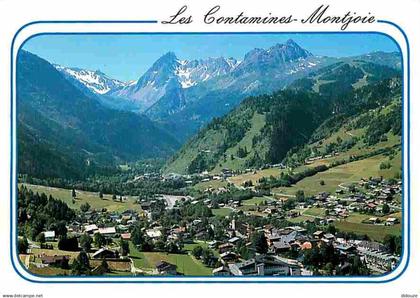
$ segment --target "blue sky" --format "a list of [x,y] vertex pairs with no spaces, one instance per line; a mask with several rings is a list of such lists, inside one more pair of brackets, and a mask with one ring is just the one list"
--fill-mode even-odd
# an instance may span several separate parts
[[282,43],[291,38],[301,46],[316,55],[322,55],[339,57],[356,55],[378,50],[389,52],[398,50],[394,42],[384,35],[363,33],[362,34],[249,34],[175,35],[81,35],[42,35],[32,38],[24,45],[24,49],[36,54],[52,63],[95,70],[99,69],[111,77],[125,81],[137,79],[161,56],[168,51],[173,51],[179,59],[192,59],[223,56],[236,58],[241,60],[248,51],[254,48],[267,48],[277,43]]

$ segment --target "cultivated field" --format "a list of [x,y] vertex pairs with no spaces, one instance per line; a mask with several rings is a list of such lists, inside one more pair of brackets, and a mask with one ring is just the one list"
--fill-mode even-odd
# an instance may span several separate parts
[[[282,194],[294,195],[299,190],[303,190],[306,195],[314,195],[322,191],[333,193],[342,184],[347,183],[358,182],[361,178],[376,177],[382,176],[386,178],[393,178],[397,173],[401,171],[400,161],[398,160],[398,156],[394,158],[393,162],[396,163],[390,169],[382,170],[379,167],[382,162],[389,159],[386,156],[378,155],[373,157],[367,158],[359,161],[355,161],[332,168],[324,172],[320,172],[313,176],[305,178],[294,185],[290,187],[282,187],[273,189],[273,193],[281,195]],[[321,181],[324,181],[324,185],[321,185]]]
[[359,223],[355,223],[347,221],[340,221],[334,223],[337,229],[344,232],[352,232],[356,234],[369,236],[370,239],[377,241],[383,241],[384,237],[388,234],[399,236],[401,235],[401,224],[397,224],[393,226],[388,226],[368,224]]
[[61,200],[67,204],[71,208],[76,209],[80,209],[81,205],[87,202],[94,209],[100,209],[105,208],[112,213],[113,211],[120,212],[131,209],[141,211],[140,205],[136,203],[136,197],[125,196],[122,202],[118,201],[120,200],[112,201],[112,195],[106,194],[105,193],[103,199],[99,198],[99,193],[93,192],[84,191],[76,190],[76,194],[77,196],[74,202],[71,194],[71,190],[59,188],[38,185],[24,184],[28,188],[35,192],[41,193],[45,193],[47,195],[51,195],[55,198]]
[[205,182],[200,182],[194,185],[193,188],[197,190],[203,191],[209,188],[217,189],[222,187],[226,188],[228,183],[226,181],[218,180],[213,180]]
[[[133,260],[135,267],[143,270],[147,272],[153,271],[157,262],[162,261],[168,262],[177,266],[177,272],[178,272],[184,275],[197,276],[207,276],[212,274],[212,269],[207,267],[198,260],[197,260],[191,255],[187,253],[183,254],[176,254],[161,252],[139,252],[134,245],[130,241],[130,256]],[[194,247],[193,245],[188,247],[190,250]]]
[[281,171],[279,168],[270,168],[268,169],[267,169],[256,171],[256,173],[252,172],[239,175],[232,177],[229,178],[228,181],[234,184],[239,186],[246,181],[252,181],[253,185],[257,184],[259,179],[263,177],[268,177],[272,176],[276,177],[280,175]]
[[219,208],[217,209],[212,209],[212,211],[213,215],[217,216],[221,216],[224,217],[229,215],[232,211],[232,209],[228,208]]

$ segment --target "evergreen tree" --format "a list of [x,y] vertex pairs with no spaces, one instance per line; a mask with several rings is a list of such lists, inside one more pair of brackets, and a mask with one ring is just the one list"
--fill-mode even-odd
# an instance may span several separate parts
[[256,251],[257,252],[261,254],[267,253],[268,249],[268,245],[267,240],[263,232],[257,232],[256,234],[255,232],[252,238],[252,243]]

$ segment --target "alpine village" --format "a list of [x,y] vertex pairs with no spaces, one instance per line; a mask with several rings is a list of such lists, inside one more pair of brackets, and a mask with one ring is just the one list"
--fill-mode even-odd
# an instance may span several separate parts
[[21,265],[33,274],[43,276],[227,276],[369,276],[386,274],[398,266],[402,250],[402,78],[400,52],[373,52],[354,57],[334,57],[318,56],[302,48],[292,39],[265,49],[252,49],[240,60],[222,57],[186,61],[169,52],[158,59],[137,81],[125,82],[114,79],[101,72],[53,64],[25,50],[20,50],[17,59],[17,232],[17,249]]

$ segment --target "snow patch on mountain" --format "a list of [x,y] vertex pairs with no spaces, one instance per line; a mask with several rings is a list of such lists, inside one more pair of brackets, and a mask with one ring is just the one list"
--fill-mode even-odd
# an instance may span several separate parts
[[96,71],[88,70],[77,68],[65,67],[60,65],[54,64],[54,67],[60,72],[66,76],[69,76],[74,79],[81,83],[94,93],[103,95],[114,89],[123,87],[127,86],[127,83],[108,77],[107,75],[98,70]]

